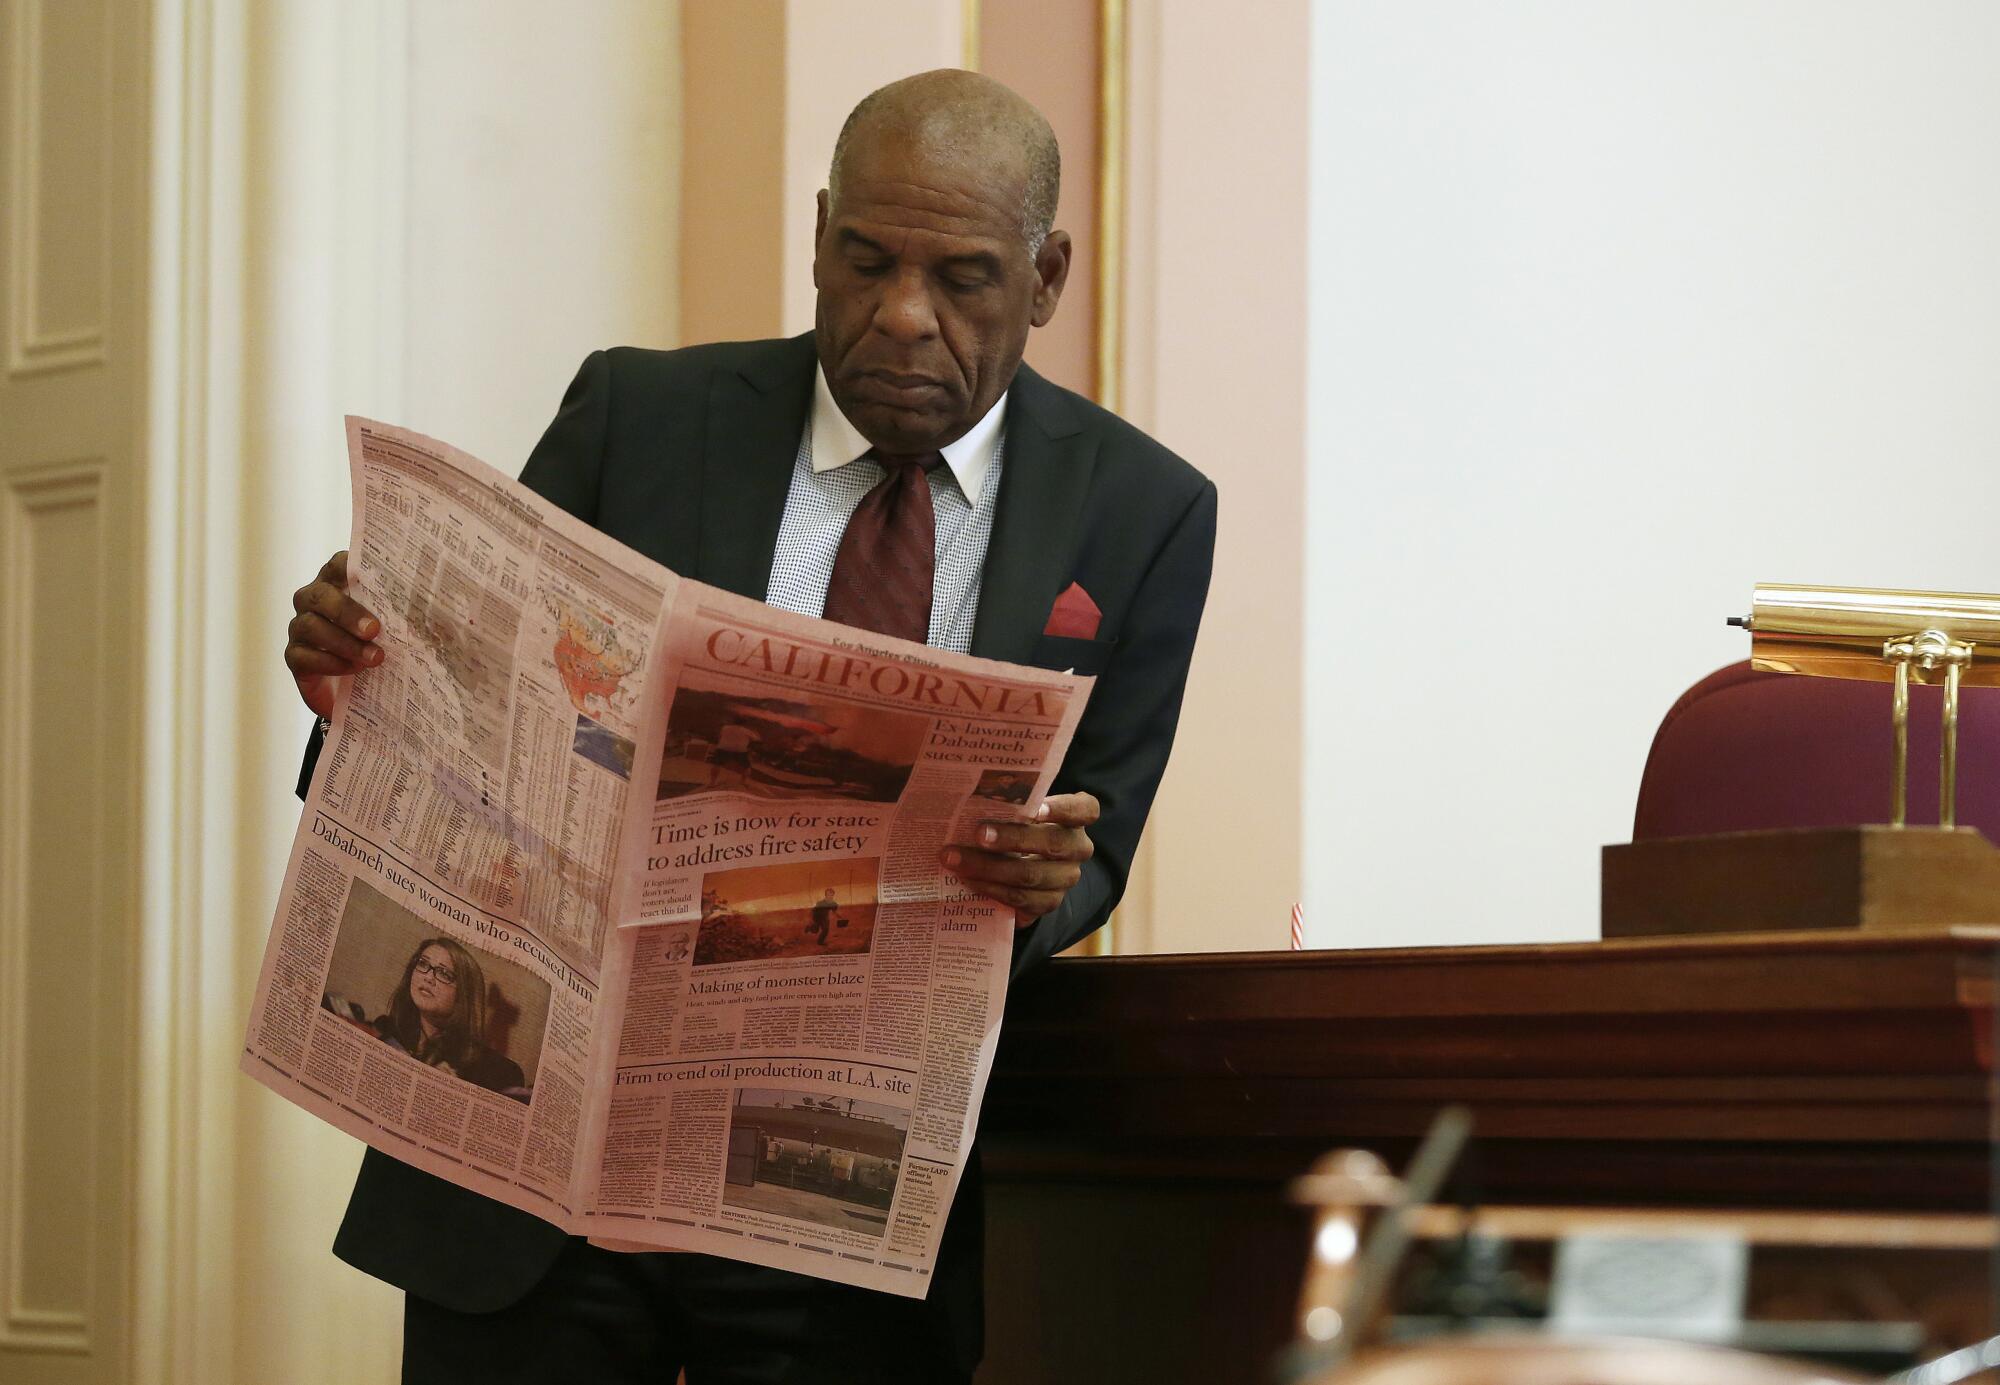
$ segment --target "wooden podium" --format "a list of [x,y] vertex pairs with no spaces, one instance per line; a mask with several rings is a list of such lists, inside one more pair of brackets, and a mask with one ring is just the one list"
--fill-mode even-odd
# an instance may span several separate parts
[[1602,936],[1613,938],[1825,929],[1916,930],[2000,921],[2000,850],[1976,829],[1903,828],[1869,825],[1837,828],[1784,829],[1638,841],[1602,848],[1600,913]]
[[1254,1379],[1287,1335],[1308,1220],[1284,1201],[1284,1183],[1331,1146],[1365,1145],[1399,1164],[1441,1104],[1462,1103],[1475,1113],[1471,1175],[1484,1202],[1978,1213],[1988,1209],[1997,925],[1913,932],[1802,932],[1531,946],[1059,960],[1024,983],[1011,1001],[982,1124],[988,1199],[988,1382]]

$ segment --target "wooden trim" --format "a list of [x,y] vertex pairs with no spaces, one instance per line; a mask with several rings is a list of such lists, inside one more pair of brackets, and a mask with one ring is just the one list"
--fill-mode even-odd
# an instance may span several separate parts
[[1011,1002],[981,1129],[996,1166],[1095,1179],[1110,1171],[1264,1182],[1338,1144],[1406,1151],[1443,1104],[1471,1107],[1490,1194],[1536,1203],[1655,1180],[1685,1199],[1798,1204],[1896,1169],[1876,1206],[1964,1211],[1984,1205],[1993,1066],[1991,1009],[2000,929],[1960,928],[1915,935],[1797,934],[1509,947],[1060,960],[1021,984]]
[[1097,188],[1098,216],[1098,273],[1095,334],[1097,403],[1118,413],[1122,397],[1123,361],[1124,201],[1127,109],[1125,70],[1126,23],[1124,0],[1099,0],[1099,114]]
[[[1117,413],[1122,395],[1123,369],[1124,198],[1126,147],[1125,16],[1123,0],[1098,0],[1099,35],[1097,176],[1096,314],[1093,331],[1095,391],[1099,404]],[[1140,879],[1137,891],[1128,878],[1128,896],[1111,918],[1074,948],[1074,956],[1105,957],[1117,955],[1122,924],[1151,909],[1150,879]],[[1151,858],[1142,841],[1132,874],[1150,870]]]

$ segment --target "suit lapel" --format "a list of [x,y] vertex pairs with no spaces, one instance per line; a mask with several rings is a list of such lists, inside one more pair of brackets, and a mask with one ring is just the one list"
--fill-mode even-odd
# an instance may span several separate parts
[[711,381],[703,459],[701,519],[694,576],[697,580],[759,600],[765,595],[793,468],[811,404],[815,353],[809,334],[774,344],[740,367],[718,369]]
[[1018,663],[1028,661],[1057,595],[1072,578],[1076,535],[1096,456],[1096,440],[1064,393],[1023,364],[1011,385],[1000,493],[983,573],[979,607],[971,645],[972,654]]

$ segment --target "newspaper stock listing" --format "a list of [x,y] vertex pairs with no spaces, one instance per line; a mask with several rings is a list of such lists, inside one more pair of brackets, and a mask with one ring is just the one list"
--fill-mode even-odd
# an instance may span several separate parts
[[941,871],[938,853],[976,821],[1023,816],[1048,792],[1092,680],[978,660],[789,614],[673,575],[465,454],[400,428],[348,419],[353,505],[350,589],[382,622],[383,663],[349,679],[330,723],[285,876],[245,1038],[244,1070],[292,1102],[397,1158],[615,1248],[702,1251],[914,1297],[925,1293],[993,1058],[1008,977],[1013,915]]

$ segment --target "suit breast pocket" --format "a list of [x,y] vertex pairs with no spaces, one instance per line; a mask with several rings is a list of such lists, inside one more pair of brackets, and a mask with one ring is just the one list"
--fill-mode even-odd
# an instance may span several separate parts
[[1102,672],[1117,646],[1117,640],[1099,640],[1043,635],[1038,637],[1029,662],[1035,666],[1058,671],[1072,670],[1079,675],[1096,676]]

